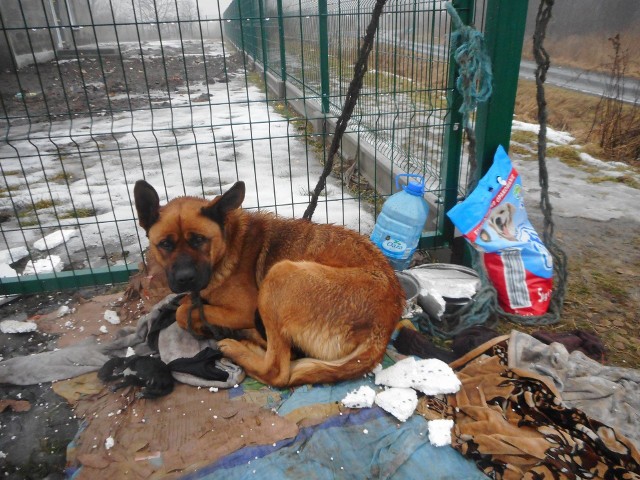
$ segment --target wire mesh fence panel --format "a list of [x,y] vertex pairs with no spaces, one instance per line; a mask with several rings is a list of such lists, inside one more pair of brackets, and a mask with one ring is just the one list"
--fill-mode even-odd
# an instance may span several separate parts
[[[339,116],[374,2],[370,0],[333,1],[283,0],[198,2],[193,0],[70,0],[3,0],[0,4],[0,104],[0,295],[123,281],[138,267],[148,242],[136,223],[132,194],[134,181],[144,178],[159,190],[162,202],[180,195],[215,197],[240,179],[248,184],[244,208],[270,210],[279,215],[301,217],[323,166],[332,123]],[[400,171],[424,174],[436,205],[442,193],[440,174],[449,116],[449,21],[439,1],[397,0],[386,5],[358,104],[338,162],[313,221],[338,223],[368,235],[374,225],[376,209],[390,192],[386,184]],[[380,168],[387,161],[391,169]]]

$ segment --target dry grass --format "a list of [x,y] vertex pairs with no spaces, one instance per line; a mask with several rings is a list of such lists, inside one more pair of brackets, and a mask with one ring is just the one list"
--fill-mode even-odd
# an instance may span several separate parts
[[[567,67],[572,67],[596,72],[609,73],[612,53],[609,36],[603,33],[592,33],[584,35],[573,35],[555,39],[549,36],[545,39],[545,47],[551,57],[552,65],[561,65]],[[621,32],[620,36],[623,50],[629,53],[629,64],[626,74],[636,78],[640,78],[640,55],[636,46],[640,43],[640,33],[637,29]],[[533,61],[532,50],[532,38],[527,38],[524,43],[523,58]]]
[[[595,157],[604,159],[624,161],[634,166],[640,166],[640,161],[628,155],[622,155],[617,158],[610,158],[599,144],[598,135],[593,135],[594,121],[601,101],[599,97],[571,91],[557,87],[545,85],[545,95],[547,103],[548,119],[548,125],[554,129],[569,132],[575,137],[575,143],[582,145],[582,151]],[[515,107],[516,119],[526,122],[537,123],[537,116],[536,87],[534,81],[520,80],[518,84],[518,88]],[[624,105],[621,113],[627,118],[640,118],[640,105]],[[634,136],[629,138],[631,142],[638,139]]]

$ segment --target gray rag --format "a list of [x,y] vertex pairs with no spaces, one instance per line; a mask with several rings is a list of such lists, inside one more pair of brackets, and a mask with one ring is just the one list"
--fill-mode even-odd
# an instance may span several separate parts
[[509,343],[509,367],[525,369],[551,378],[561,394],[562,401],[567,407],[580,409],[591,417],[619,431],[632,441],[640,450],[640,371],[633,369],[603,365],[577,350],[569,353],[563,344],[554,342],[548,345],[523,332],[512,331]]
[[[19,385],[28,385],[63,380],[98,370],[112,357],[123,357],[130,346],[137,355],[149,355],[155,352],[146,344],[147,336],[153,324],[160,316],[160,310],[176,298],[177,294],[170,294],[153,307],[149,313],[139,319],[136,327],[126,327],[118,331],[111,342],[103,344],[97,343],[95,337],[66,348],[22,357],[16,357],[0,362],[0,383]],[[161,359],[166,363],[176,358],[190,358],[206,347],[217,348],[216,340],[198,340],[175,323],[160,332],[158,348]],[[196,386],[224,388],[230,388],[240,383],[245,375],[242,369],[225,358],[216,361],[216,367],[228,372],[229,376],[226,382],[215,382],[179,372],[173,374],[174,378],[181,382]]]

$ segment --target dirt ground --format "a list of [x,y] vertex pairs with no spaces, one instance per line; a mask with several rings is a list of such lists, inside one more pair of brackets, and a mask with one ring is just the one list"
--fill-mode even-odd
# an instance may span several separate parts
[[[28,66],[16,73],[0,72],[0,93],[4,110],[12,125],[27,124],[27,116],[34,121],[69,118],[70,114],[77,115],[99,115],[109,112],[127,111],[139,108],[158,108],[169,107],[172,94],[176,92],[184,92],[197,85],[227,82],[227,71],[234,71],[243,64],[243,55],[229,52],[226,58],[218,52],[203,52],[200,42],[186,41],[183,45],[163,45],[162,49],[155,43],[129,44],[121,47],[122,57],[115,48],[112,53],[98,57],[93,53],[81,54],[77,57]],[[209,100],[205,93],[201,93],[202,98],[191,98],[195,102]]]

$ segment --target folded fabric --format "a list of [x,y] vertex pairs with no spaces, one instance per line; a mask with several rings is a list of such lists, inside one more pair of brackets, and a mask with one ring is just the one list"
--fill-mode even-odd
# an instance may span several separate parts
[[617,429],[635,443],[636,447],[640,450],[640,370],[602,365],[578,350],[569,353],[564,345],[555,342],[547,345],[525,333],[513,331],[509,341],[509,366],[528,370],[549,377],[562,396],[562,401],[566,406],[579,409],[595,419]]
[[530,334],[535,338],[546,344],[550,344],[554,342],[560,343],[564,345],[569,353],[578,350],[584,353],[591,358],[600,362],[604,361],[606,354],[606,350],[603,342],[598,336],[592,333],[581,330],[574,330],[570,332],[557,332],[537,331]]
[[461,357],[471,351],[475,348],[500,335],[498,332],[490,328],[483,325],[476,325],[465,329],[460,332],[453,338],[452,347],[456,359]]
[[[214,354],[218,351],[217,342],[213,339],[204,339],[195,337],[181,328],[174,322],[160,332],[158,340],[158,349],[161,359],[172,368],[172,374],[177,381],[191,385],[198,386],[220,388],[230,388],[240,383],[245,377],[244,370],[229,360]],[[206,356],[213,352],[215,357],[212,363]],[[176,369],[170,366],[177,361],[180,368]],[[190,368],[184,368],[186,363],[190,363]],[[187,362],[183,359],[193,359]],[[200,353],[209,351],[209,353]]]
[[[455,423],[452,444],[468,458],[474,459],[479,468],[492,478],[510,479],[537,478],[571,479],[582,478],[616,478],[621,475],[630,478],[640,478],[640,454],[632,440],[619,429],[594,418],[583,409],[569,407],[566,398],[547,375],[550,371],[543,374],[537,366],[544,364],[544,371],[552,364],[564,365],[568,358],[557,354],[559,349],[566,351],[561,344],[545,345],[526,334],[515,332],[510,336],[498,337],[478,347],[450,365],[462,381],[462,389],[453,396],[447,396],[444,402],[424,396],[428,409],[438,412],[439,416],[452,418]],[[631,381],[638,373],[627,372],[626,379]],[[571,353],[593,362],[580,352]],[[535,356],[529,355],[530,347],[535,347]],[[542,353],[554,346],[548,357]],[[635,428],[638,432],[636,415]]]

